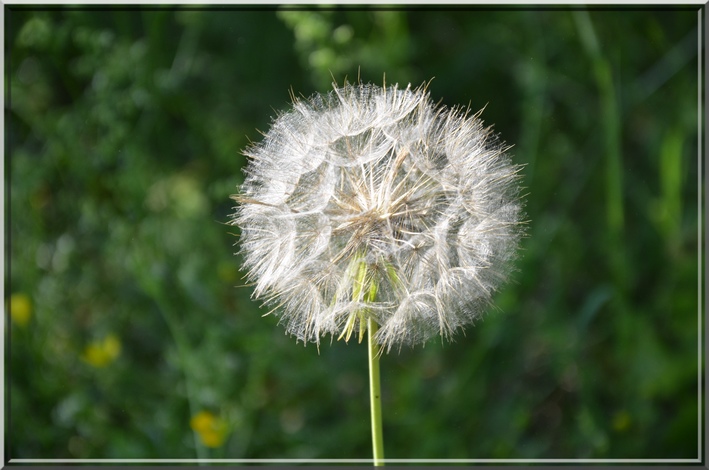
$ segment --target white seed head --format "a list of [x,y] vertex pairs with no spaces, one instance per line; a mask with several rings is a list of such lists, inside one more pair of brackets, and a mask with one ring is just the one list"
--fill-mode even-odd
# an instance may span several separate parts
[[479,317],[491,302],[491,295],[507,277],[522,233],[519,166],[512,164],[506,147],[478,117],[463,111],[434,105],[424,87],[418,89],[345,84],[324,95],[316,95],[307,100],[295,99],[292,110],[277,117],[262,142],[247,149],[246,179],[235,199],[240,203],[230,223],[241,227],[241,250],[248,279],[255,284],[254,296],[272,307],[288,331],[302,340],[317,342],[327,334],[349,337],[353,329],[363,333],[370,317],[380,325],[375,340],[388,350],[393,346],[421,344],[436,334],[449,338],[455,331]]

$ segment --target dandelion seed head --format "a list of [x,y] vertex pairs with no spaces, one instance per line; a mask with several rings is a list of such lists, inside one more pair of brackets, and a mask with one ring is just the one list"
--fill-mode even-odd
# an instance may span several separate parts
[[277,116],[262,141],[244,151],[249,158],[245,181],[235,199],[240,203],[230,221],[241,228],[240,244],[248,279],[254,283],[254,295],[272,308],[289,333],[304,341],[319,342],[323,336],[362,329],[370,317],[381,326],[375,339],[388,350],[393,346],[421,344],[437,334],[447,338],[482,315],[494,293],[508,277],[522,232],[519,166],[512,163],[506,146],[478,117],[460,109],[434,105],[425,88],[344,84],[329,93],[295,101],[291,110]]

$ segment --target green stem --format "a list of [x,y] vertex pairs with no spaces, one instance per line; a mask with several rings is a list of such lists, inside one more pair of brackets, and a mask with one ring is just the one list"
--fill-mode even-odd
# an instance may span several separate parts
[[[598,40],[593,24],[587,11],[574,11],[574,17],[581,41],[591,62],[599,92],[601,120],[603,127],[606,161],[606,201],[607,221],[612,243],[616,245],[615,249],[611,253],[623,253],[622,241],[624,228],[621,134],[620,112],[615,88],[612,64],[604,55]],[[627,277],[622,272],[620,276],[622,281]]]
[[[190,346],[187,338],[181,329],[179,323],[172,312],[173,310],[158,291],[154,291],[153,296],[173,338],[177,349],[179,365],[183,376],[187,401],[191,416],[196,415],[199,410],[194,400],[195,394],[193,390],[191,378],[187,366],[190,353]],[[203,460],[207,459],[209,450],[205,448],[199,440],[197,432],[193,430],[192,435],[197,457],[200,461],[198,466],[205,466]]]
[[[162,317],[169,329],[177,350],[179,366],[183,376],[185,391],[190,415],[193,416],[198,412],[193,385],[190,372],[187,366],[191,349],[188,338],[175,315],[169,298],[164,293],[167,289],[162,289],[156,277],[146,274],[150,272],[147,265],[148,259],[137,252],[134,259],[138,283],[146,294],[154,300]],[[209,450],[199,441],[197,432],[193,430],[192,436],[197,457],[200,461],[199,466],[206,465],[203,461],[209,457]],[[160,253],[159,249],[152,247],[152,253]]]
[[370,317],[368,320],[368,346],[370,391],[372,436],[373,450],[374,466],[384,466],[383,436],[382,431],[381,396],[379,361],[379,348],[374,340],[378,327],[377,323]]

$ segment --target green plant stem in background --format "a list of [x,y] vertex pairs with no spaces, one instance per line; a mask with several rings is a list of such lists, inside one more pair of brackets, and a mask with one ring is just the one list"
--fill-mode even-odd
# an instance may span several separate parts
[[[170,303],[169,297],[165,293],[165,289],[161,287],[155,277],[150,275],[147,258],[136,255],[134,261],[137,268],[135,271],[137,283],[143,290],[155,303],[172,336],[178,355],[180,368],[183,375],[186,396],[191,417],[195,415],[198,410],[197,405],[194,400],[195,392],[187,365],[188,358],[192,354],[188,339],[174,313],[175,309]],[[192,437],[199,462],[199,466],[205,466],[204,460],[209,458],[208,451],[201,443],[198,438],[197,432],[193,430]],[[160,252],[157,248],[153,247],[154,254]]]
[[624,229],[624,219],[623,184],[621,154],[621,135],[620,110],[618,105],[612,67],[609,59],[604,55],[588,11],[575,11],[573,13],[580,40],[593,66],[594,75],[599,94],[601,119],[603,132],[606,158],[606,211],[611,273],[621,293],[621,302],[627,290],[627,262],[625,258]]
[[377,323],[370,317],[368,320],[368,347],[369,369],[370,392],[371,414],[372,439],[373,449],[374,466],[383,466],[384,453],[383,448],[382,421],[381,410],[381,391],[380,382],[379,359],[380,359],[379,348],[374,340],[374,337],[378,329]]
[[[174,315],[173,310],[165,300],[158,290],[153,291],[153,297],[163,318],[166,323],[177,348],[179,363],[183,376],[185,389],[190,415],[193,416],[197,413],[198,409],[194,399],[196,395],[192,383],[188,369],[186,365],[191,353],[189,344],[187,339]],[[198,438],[197,432],[193,430],[192,435],[193,440],[197,457],[200,461],[198,466],[205,466],[204,460],[209,458],[208,451],[201,443]]]
[[584,11],[577,11],[573,13],[581,42],[592,64],[595,78],[599,93],[606,159],[606,197],[607,221],[611,242],[616,245],[621,245],[624,229],[623,191],[620,134],[620,114],[613,77],[612,67],[608,59],[604,56],[588,12]]
[[[610,303],[616,311],[614,318],[618,335],[619,350],[625,358],[635,354],[633,318],[629,309],[629,285],[628,262],[624,237],[625,230],[624,195],[622,170],[621,129],[620,111],[611,61],[603,51],[588,11],[574,11],[573,15],[582,45],[592,64],[600,103],[599,108],[602,126],[606,159],[606,208],[609,263],[609,271],[615,287],[615,292]],[[627,380],[632,381],[638,379],[628,376]]]

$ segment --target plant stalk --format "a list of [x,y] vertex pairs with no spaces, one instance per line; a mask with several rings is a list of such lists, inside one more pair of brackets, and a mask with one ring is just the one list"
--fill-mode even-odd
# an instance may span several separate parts
[[384,466],[383,458],[384,460],[381,406],[381,392],[380,381],[379,358],[380,360],[379,348],[374,340],[374,337],[378,329],[377,323],[370,317],[368,320],[368,346],[369,368],[370,393],[372,438],[374,466]]

